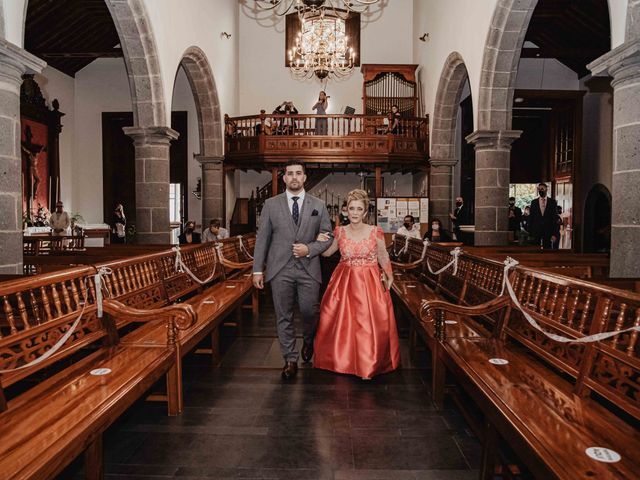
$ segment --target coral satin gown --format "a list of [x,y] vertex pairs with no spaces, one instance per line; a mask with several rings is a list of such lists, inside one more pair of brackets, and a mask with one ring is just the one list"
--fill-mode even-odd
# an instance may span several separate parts
[[359,242],[349,238],[347,227],[337,227],[333,233],[341,254],[341,259],[331,278],[321,304],[319,324],[315,340],[314,367],[368,378],[396,369],[400,363],[398,336],[390,294],[383,286],[379,264],[388,275],[392,275],[390,260],[385,247],[384,234],[379,227],[372,228],[368,236]]

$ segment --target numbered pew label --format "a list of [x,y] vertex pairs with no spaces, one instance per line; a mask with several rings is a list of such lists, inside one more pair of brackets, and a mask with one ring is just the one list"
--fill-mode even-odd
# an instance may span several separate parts
[[445,324],[449,324],[450,325],[459,323],[457,321],[453,320],[445,320]]
[[405,286],[407,287],[405,288],[416,288],[416,285],[411,284],[409,284]]
[[597,461],[605,463],[615,463],[621,461],[621,455],[617,452],[607,448],[599,447],[590,447],[585,450],[585,453],[591,458]]
[[508,360],[500,358],[493,358],[489,359],[489,362],[495,365],[506,365],[510,362]]
[[91,375],[96,376],[102,376],[110,374],[112,371],[111,369],[107,368],[99,368],[91,371],[90,372]]

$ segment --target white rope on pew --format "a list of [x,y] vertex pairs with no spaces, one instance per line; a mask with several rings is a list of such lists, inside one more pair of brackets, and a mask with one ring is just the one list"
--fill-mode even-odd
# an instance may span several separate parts
[[408,251],[409,243],[409,237],[405,235],[405,241],[404,245],[400,251],[397,251],[395,245],[396,234],[394,234],[393,237],[393,252],[392,252],[395,258],[398,258],[399,255],[404,254]]
[[459,256],[463,253],[460,247],[456,247],[449,253],[453,258],[453,260],[439,270],[434,272],[427,258],[427,263],[428,269],[432,275],[437,275],[443,272],[452,266],[453,266],[453,275],[456,275],[458,267]]
[[98,318],[102,318],[103,314],[103,288],[107,289],[106,288],[103,283],[103,277],[107,275],[111,275],[113,272],[111,268],[107,267],[101,267],[98,271],[94,278],[95,288],[96,294],[97,314]]
[[[88,290],[85,277],[84,282],[83,305],[79,315],[64,335],[48,350],[41,356],[26,364],[12,369],[0,370],[0,374],[8,373],[32,367],[46,360],[52,356],[67,342],[74,332],[81,320],[87,305],[87,296]],[[102,281],[103,277],[112,273],[111,269],[107,267],[101,267],[94,276],[94,280],[96,288],[96,301],[98,316],[101,319],[103,310],[102,305],[102,291],[103,286]]]
[[176,254],[175,263],[174,267],[176,272],[180,273],[184,272],[188,274],[193,280],[202,285],[203,285],[211,281],[214,277],[216,272],[217,262],[215,255],[214,260],[213,268],[212,272],[210,276],[204,280],[200,280],[187,266],[182,259],[181,251],[179,246],[171,248]]
[[523,315],[530,325],[551,339],[561,343],[590,343],[604,340],[623,333],[634,331],[640,331],[640,326],[631,327],[623,330],[617,331],[604,332],[578,338],[572,338],[548,332],[543,329],[537,321],[528,314],[520,303],[511,284],[508,273],[510,269],[520,264],[517,260],[507,257],[504,262],[503,281],[501,295],[503,295],[506,289],[513,303]]
[[238,238],[239,246],[240,251],[244,253],[246,256],[252,260],[254,259],[253,257],[246,248],[243,242],[242,235],[238,235],[237,238]]

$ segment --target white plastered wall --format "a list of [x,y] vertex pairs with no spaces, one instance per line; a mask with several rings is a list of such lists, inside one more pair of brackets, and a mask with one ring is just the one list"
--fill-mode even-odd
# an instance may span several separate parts
[[[302,81],[295,79],[284,65],[285,47],[284,18],[280,17],[258,22],[250,8],[239,4],[240,56],[240,111],[242,115],[257,114],[261,108],[269,113],[280,103],[285,100],[293,101],[300,113],[312,113],[311,108],[316,101],[322,86],[318,79]],[[413,8],[413,0],[390,0],[379,15],[372,8],[372,13],[361,16],[361,63],[385,63],[408,64],[413,63],[412,31],[411,27]],[[342,113],[347,105],[354,107],[357,113],[362,113],[362,75],[359,68],[355,68],[353,73],[345,79],[329,82],[326,91],[331,97],[329,101],[329,113]]]
[[[414,61],[422,66],[424,100],[427,114],[433,116],[435,97],[439,79],[447,57],[451,52],[458,51],[464,60],[469,76],[474,105],[474,125],[477,125],[477,105],[484,48],[497,0],[472,1],[468,0],[414,0],[413,34],[414,44]],[[624,34],[628,0],[609,0],[612,43],[612,49],[624,42]],[[425,33],[430,34],[426,42],[422,42],[417,39]]]

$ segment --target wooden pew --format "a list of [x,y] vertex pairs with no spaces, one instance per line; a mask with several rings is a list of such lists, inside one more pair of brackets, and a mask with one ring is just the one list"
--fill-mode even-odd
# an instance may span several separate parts
[[[127,345],[120,341],[117,324],[125,320],[105,301],[103,319],[98,318],[93,267],[82,267],[49,274],[0,283],[0,295],[3,305],[0,323],[0,443],[0,478],[53,478],[81,453],[85,454],[85,470],[87,478],[102,479],[102,433],[155,383],[175,367],[176,331],[190,326],[196,318],[192,309],[184,304],[146,310],[137,320],[159,325],[165,332],[165,348]],[[73,333],[54,354],[52,349],[75,324]],[[110,369],[107,375],[92,375],[93,370]],[[176,396],[171,391],[169,402],[175,404]],[[30,365],[36,358],[42,361]]]
[[[504,267],[502,263],[470,255],[462,255],[455,275],[450,269],[436,276],[419,267],[412,268],[413,282],[431,286],[427,295],[420,299],[416,288],[402,291],[402,281],[394,288],[399,299],[412,307],[427,300],[420,310],[414,310],[414,324],[430,346],[434,367],[433,393],[435,402],[441,406],[444,389],[445,369],[457,385],[453,397],[463,409],[471,401],[481,410],[482,418],[476,421],[466,408],[467,416],[484,445],[481,478],[493,478],[501,441],[507,442],[534,478],[634,478],[640,454],[634,446],[639,444],[640,397],[638,331],[593,344],[562,344],[548,338],[530,325],[508,297],[500,296]],[[546,330],[574,338],[601,331],[618,330],[640,324],[640,296],[555,274],[520,266],[511,272],[510,278],[521,304]],[[588,447],[606,447],[621,453],[620,462],[610,464],[594,461],[584,454]],[[433,245],[425,256],[434,271],[449,261],[445,251]],[[507,358],[509,365],[492,365],[491,358]],[[438,297],[450,299],[456,303],[442,302]]]
[[[219,343],[219,329],[231,312],[236,312],[236,326],[242,325],[239,319],[243,302],[254,293],[250,271],[250,264],[238,268],[224,267],[217,252],[218,248],[229,248],[235,252],[238,241],[235,237],[222,242],[222,247],[213,243],[181,247],[181,256],[187,268],[200,280],[210,279],[204,286],[195,281],[185,272],[175,270],[175,252],[169,251],[136,258],[101,264],[96,266],[112,269],[112,273],[105,283],[111,302],[116,303],[119,312],[124,316],[128,315],[131,322],[135,322],[136,312],[142,312],[146,309],[178,302],[191,307],[195,315],[194,324],[188,329],[177,332],[175,356],[176,365],[175,376],[167,379],[167,384],[178,393],[176,402],[170,405],[170,414],[175,415],[183,410],[182,381],[182,359],[205,339],[210,338],[211,348],[197,351],[211,354],[212,362],[217,365],[221,358]],[[140,327],[123,337],[122,344],[162,347],[166,342],[165,333],[160,326],[147,324]],[[258,317],[258,302],[252,299],[253,316]],[[153,400],[167,401],[166,395],[152,395]],[[122,323],[118,328],[126,327]]]

